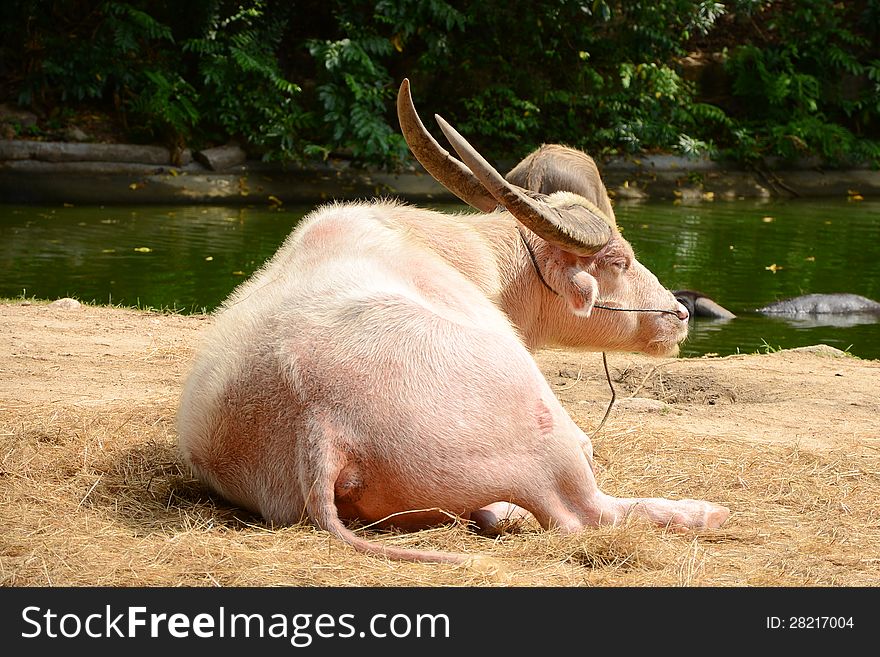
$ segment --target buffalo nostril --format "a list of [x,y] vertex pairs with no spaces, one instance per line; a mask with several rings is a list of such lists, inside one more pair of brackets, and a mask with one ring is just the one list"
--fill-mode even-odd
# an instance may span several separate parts
[[682,321],[687,321],[690,315],[687,308],[683,304],[679,303],[676,312],[676,316]]

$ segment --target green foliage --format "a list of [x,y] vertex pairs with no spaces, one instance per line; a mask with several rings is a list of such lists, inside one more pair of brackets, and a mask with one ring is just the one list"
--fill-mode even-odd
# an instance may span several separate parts
[[766,30],[761,32],[762,43],[746,43],[732,49],[726,63],[735,102],[732,113],[739,130],[729,144],[733,153],[743,159],[753,159],[767,154],[789,158],[814,154],[833,162],[860,160],[877,161],[880,120],[880,86],[875,57],[878,53],[877,34],[880,5],[877,1],[837,3],[826,0],[807,0],[789,3],[752,2],[749,10],[763,15]]
[[315,59],[323,64],[325,82],[318,87],[318,96],[323,106],[323,119],[331,129],[333,143],[349,150],[356,160],[389,163],[399,162],[408,150],[402,137],[385,119],[384,113],[394,96],[394,89],[390,74],[374,59],[390,53],[392,46],[389,41],[376,37],[363,37],[356,40],[348,38],[335,41],[309,41],[310,52]]
[[177,147],[189,142],[223,141],[236,137],[271,155],[292,157],[300,154],[299,133],[307,115],[296,103],[299,87],[285,79],[277,59],[277,49],[283,37],[285,22],[268,18],[265,0],[231,3],[215,0],[187,3],[198,23],[186,25],[187,38],[176,38],[171,25],[180,21],[178,4],[170,2],[125,2],[111,1],[51,2],[44,0],[14,0],[6,8],[27,30],[18,66],[27,71],[18,87],[17,102],[26,106],[55,106],[88,102],[95,106],[113,107],[134,137],[150,140],[159,139]]
[[162,71],[144,70],[144,76],[148,82],[143,91],[130,102],[131,113],[145,118],[145,124],[149,126],[148,134],[160,134],[174,142],[189,136],[200,119],[200,114],[196,106],[196,90],[178,75],[169,79]]
[[466,133],[480,135],[491,138],[496,146],[502,143],[515,143],[524,135],[535,135],[540,127],[539,114],[540,110],[534,103],[517,97],[510,89],[503,87],[488,87],[463,102],[466,119],[460,123],[459,129]]
[[420,49],[425,59],[437,64],[444,61],[449,67],[449,32],[462,29],[466,19],[460,12],[442,0],[423,0],[366,2],[361,0],[339,0],[330,3],[337,28],[337,39],[308,39],[306,44],[316,64],[317,95],[331,148],[350,154],[357,161],[395,167],[407,157],[408,150],[399,130],[393,108],[399,80],[389,73],[387,65],[399,54],[411,48]]
[[[89,106],[113,113],[133,135],[181,146],[237,140],[265,158],[290,159],[341,154],[366,164],[394,167],[408,156],[397,125],[393,101],[401,78],[411,77],[417,104],[450,119],[489,157],[520,157],[541,142],[561,142],[599,154],[658,151],[729,156],[748,163],[770,157],[819,156],[832,162],[880,161],[880,0],[726,0],[657,0],[649,3],[618,0],[557,0],[539,3],[502,0],[194,0],[183,5],[171,0],[6,0],[0,10],[0,100],[14,100],[58,118],[64,108]],[[695,53],[721,63],[712,75],[725,89],[710,91],[684,62]]]
[[280,69],[276,53],[283,39],[285,22],[270,18],[266,12],[266,2],[258,0],[236,5],[232,14],[225,14],[217,9],[209,16],[199,36],[184,41],[182,51],[197,55],[197,80],[201,111],[207,119],[201,127],[205,137],[221,142],[233,135],[264,151],[268,158],[296,158],[302,147],[300,133],[308,123],[308,114],[296,103],[301,87],[286,78]]
[[[144,57],[150,42],[172,41],[170,31],[147,14],[127,3],[111,2],[98,3],[83,21],[77,22],[73,7],[67,14],[49,2],[33,1],[19,3],[34,27],[34,33],[24,48],[37,56],[29,67],[19,87],[18,102],[26,106],[46,99],[56,88],[62,102],[90,100],[110,94],[120,94],[128,87],[142,81],[141,73],[132,65]],[[60,25],[53,29],[52,18],[57,19]]]

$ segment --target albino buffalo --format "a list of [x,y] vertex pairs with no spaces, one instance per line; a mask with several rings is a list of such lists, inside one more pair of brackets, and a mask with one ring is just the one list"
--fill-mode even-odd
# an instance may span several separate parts
[[[637,259],[617,228],[601,183],[596,181],[600,204],[571,193],[533,195],[506,181],[449,125],[436,118],[464,163],[452,157],[436,143],[418,119],[404,80],[397,103],[404,133],[417,157],[445,186],[482,211],[478,214],[444,214],[390,201],[328,204],[305,217],[271,259],[228,298],[215,317],[184,386],[177,420],[181,455],[201,480],[223,497],[280,525],[308,519],[363,552],[399,559],[461,563],[468,555],[387,547],[353,533],[346,521],[417,529],[449,520],[449,515],[486,520],[498,503],[509,503],[530,511],[542,526],[571,532],[641,514],[662,526],[696,528],[721,526],[729,514],[726,508],[702,501],[610,497],[598,489],[592,470],[590,441],[556,399],[529,352],[548,344],[595,350],[635,350],[656,355],[674,354],[687,333],[688,313]],[[626,307],[648,312],[612,312]]]

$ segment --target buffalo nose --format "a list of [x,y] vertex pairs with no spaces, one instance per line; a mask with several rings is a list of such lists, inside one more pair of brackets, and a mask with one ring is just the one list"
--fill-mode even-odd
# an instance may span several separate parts
[[682,304],[678,302],[678,307],[676,310],[676,316],[682,321],[687,321],[690,315],[686,307]]

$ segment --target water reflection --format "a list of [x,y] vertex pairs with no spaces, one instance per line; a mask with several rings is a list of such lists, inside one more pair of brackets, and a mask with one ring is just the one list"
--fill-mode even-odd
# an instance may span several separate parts
[[821,314],[765,315],[772,321],[783,322],[795,328],[810,328],[829,327],[844,328],[862,325],[880,323],[880,314],[867,312],[835,314],[827,313]]
[[176,309],[191,312],[214,308],[275,251],[304,211],[277,212],[266,208],[186,207],[105,207],[41,208],[7,206],[5,215],[0,215],[0,296],[32,295],[40,298],[75,297],[85,301]]

